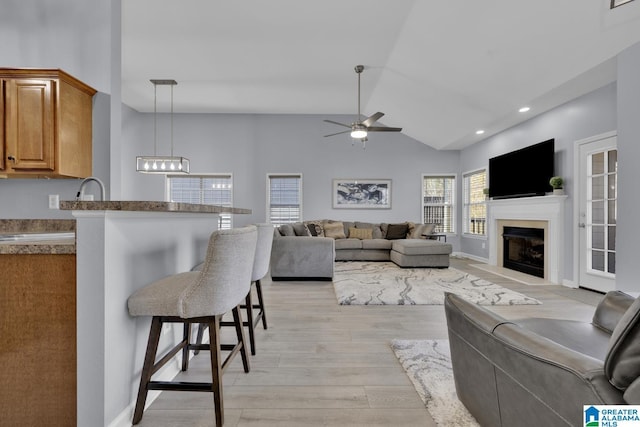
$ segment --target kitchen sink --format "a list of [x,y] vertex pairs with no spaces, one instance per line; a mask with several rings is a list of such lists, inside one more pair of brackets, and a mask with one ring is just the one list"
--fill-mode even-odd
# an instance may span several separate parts
[[22,233],[0,234],[0,242],[22,242],[37,241],[56,240],[60,240],[75,239],[75,232],[46,232],[42,233]]

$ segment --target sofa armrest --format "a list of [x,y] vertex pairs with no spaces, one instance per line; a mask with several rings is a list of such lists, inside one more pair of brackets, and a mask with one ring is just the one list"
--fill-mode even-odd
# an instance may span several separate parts
[[283,279],[296,279],[300,278],[315,279],[332,279],[334,271],[335,245],[334,238],[302,236],[281,236],[273,240],[271,259],[271,275],[274,280]]
[[594,314],[592,322],[595,326],[611,334],[621,318],[634,301],[636,299],[629,295],[619,291],[609,291],[604,297],[598,305]]

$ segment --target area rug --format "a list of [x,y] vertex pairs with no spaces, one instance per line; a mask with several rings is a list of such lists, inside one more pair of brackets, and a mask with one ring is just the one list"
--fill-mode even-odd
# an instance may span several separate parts
[[473,417],[458,399],[456,394],[448,340],[392,340],[391,345],[394,352],[436,424],[440,426],[472,427],[479,425]]
[[401,268],[390,262],[336,262],[333,284],[339,304],[344,305],[444,305],[444,292],[455,293],[474,303],[481,305],[526,305],[541,304],[540,301],[453,268]]

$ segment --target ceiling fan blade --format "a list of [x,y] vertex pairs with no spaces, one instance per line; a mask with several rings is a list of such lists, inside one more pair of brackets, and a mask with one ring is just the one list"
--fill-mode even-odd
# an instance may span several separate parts
[[343,131],[331,134],[325,135],[323,136],[325,137],[329,137],[337,135],[352,132],[349,130],[345,130],[347,131]]
[[346,127],[351,128],[351,125],[348,125],[334,121],[330,120],[324,120],[324,122],[330,123]]
[[384,116],[384,113],[380,112],[376,112],[376,113],[370,116],[363,121],[362,120],[362,124],[368,127],[372,125],[383,116]]
[[367,131],[372,132],[398,132],[402,131],[402,128],[392,127],[369,127],[368,126]]

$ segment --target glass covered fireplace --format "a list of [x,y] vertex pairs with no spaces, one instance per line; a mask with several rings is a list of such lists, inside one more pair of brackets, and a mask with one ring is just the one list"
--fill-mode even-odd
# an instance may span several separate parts
[[503,267],[518,271],[538,277],[544,278],[544,267],[545,263],[544,256],[544,229],[540,228],[517,227],[505,226],[503,229]]

